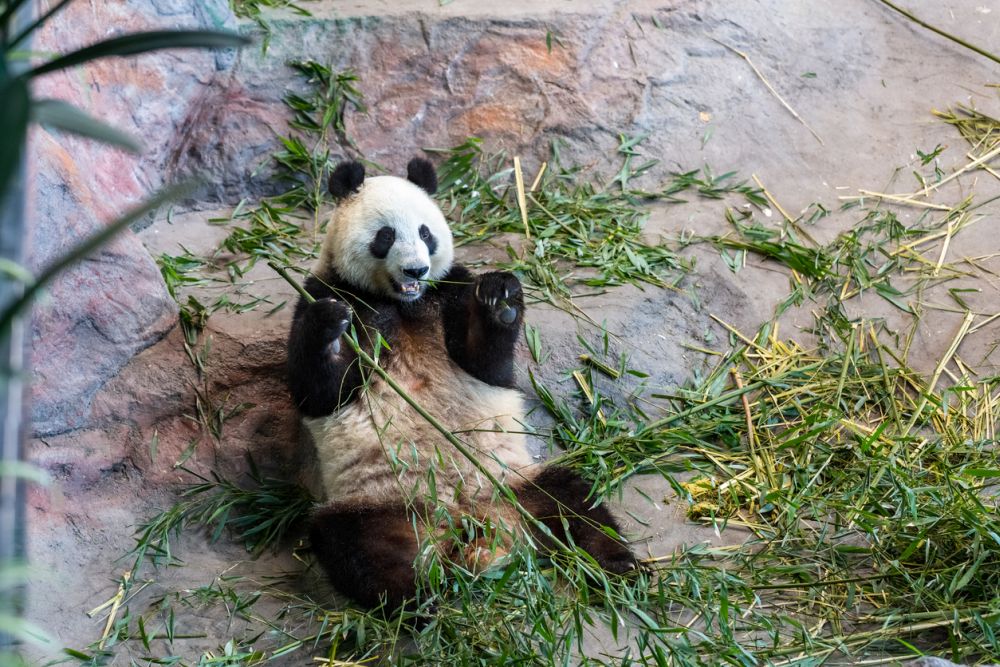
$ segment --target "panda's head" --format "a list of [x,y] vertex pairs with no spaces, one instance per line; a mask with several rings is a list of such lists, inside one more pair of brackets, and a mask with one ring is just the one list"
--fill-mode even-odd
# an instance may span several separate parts
[[429,282],[445,277],[451,267],[454,256],[452,234],[441,211],[430,196],[436,191],[437,181],[433,166],[426,160],[415,158],[409,162],[406,179],[393,176],[378,176],[365,179],[365,168],[360,162],[346,162],[337,166],[330,177],[329,188],[338,205],[328,227],[318,270],[333,268],[342,279],[359,289],[404,301],[418,300],[424,293]]

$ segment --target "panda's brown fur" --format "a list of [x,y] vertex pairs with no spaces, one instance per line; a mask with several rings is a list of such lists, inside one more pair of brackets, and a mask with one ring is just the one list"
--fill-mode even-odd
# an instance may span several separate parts
[[495,535],[471,536],[465,546],[441,540],[442,555],[481,568],[514,532],[503,528],[520,526],[520,517],[510,503],[499,498],[490,481],[376,374],[365,371],[340,335],[353,325],[362,345],[413,398],[466,443],[484,467],[511,486],[521,503],[557,536],[562,535],[591,554],[605,569],[621,573],[635,564],[628,547],[599,528],[617,526],[610,512],[587,501],[589,486],[574,471],[534,463],[524,438],[522,397],[514,388],[513,358],[524,315],[523,293],[515,275],[501,271],[475,275],[453,261],[451,231],[430,195],[437,186],[432,165],[417,158],[408,167],[408,179],[385,176],[366,179],[360,163],[340,164],[331,177],[330,191],[341,201],[329,224],[321,258],[304,287],[316,301],[299,300],[289,342],[289,387],[315,443],[327,502],[313,515],[310,536],[313,550],[335,588],[367,607],[398,607],[415,596],[420,583],[414,567],[421,543],[461,529],[463,516],[475,525],[500,528]]

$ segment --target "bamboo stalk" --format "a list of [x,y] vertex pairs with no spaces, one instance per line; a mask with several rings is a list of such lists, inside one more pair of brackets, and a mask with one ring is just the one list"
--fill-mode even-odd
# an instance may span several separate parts
[[956,36],[950,34],[920,19],[911,13],[899,7],[888,0],[878,0],[878,1],[912,21],[925,28],[999,64],[1000,64],[1000,57],[999,57]]
[[[751,456],[758,470],[762,470],[771,489],[776,488],[773,473],[773,461],[765,460],[765,456],[760,450],[760,445],[755,432],[749,400],[747,394],[743,393],[740,398],[743,406],[747,430],[747,440]],[[743,389],[744,385],[738,368],[732,367],[730,372],[738,389]]]
[[922,207],[931,208],[936,210],[951,211],[954,207],[916,200],[911,197],[914,195],[908,195],[881,193],[862,189],[858,189],[862,196],[853,195],[841,196],[837,199],[850,201],[863,199],[867,196],[876,198],[885,199],[898,203]]
[[98,649],[103,649],[111,633],[119,609],[125,596],[132,573],[131,570],[124,572],[117,591],[115,595],[112,599],[113,602],[111,608],[102,636],[98,645]]
[[[555,535],[520,504],[512,490],[492,473],[459,438],[423,407],[349,335],[346,331],[341,337],[358,357],[364,363],[383,379],[400,397],[436,430],[492,484],[527,522],[540,530],[561,549],[568,549],[564,542]],[[315,302],[315,298],[304,289],[285,269],[272,261],[267,264],[299,293],[301,297],[309,303]]]
[[745,60],[757,76],[772,94],[782,105],[788,111],[812,134],[821,145],[825,145],[824,141],[802,117],[788,104],[771,84],[763,74],[750,59],[748,55],[723,42],[713,39],[713,40]]
[[547,168],[547,162],[543,162],[538,171],[529,189],[529,192],[532,193],[537,189],[541,182],[543,176]]
[[531,240],[531,236],[527,212],[524,180],[519,157],[515,156],[513,159],[517,199],[521,220],[525,230],[525,235],[528,240]]

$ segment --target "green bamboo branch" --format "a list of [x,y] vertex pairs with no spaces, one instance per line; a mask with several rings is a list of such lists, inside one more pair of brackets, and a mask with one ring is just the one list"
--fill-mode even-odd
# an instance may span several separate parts
[[[497,478],[475,455],[469,448],[435,417],[424,408],[384,369],[345,331],[342,338],[361,360],[377,374],[426,421],[436,430],[494,486],[527,522],[539,529],[556,543],[559,548],[569,550],[568,546],[551,532],[544,524],[533,516],[517,499],[510,487]],[[296,290],[307,303],[315,303],[315,298],[310,294],[290,275],[286,269],[272,261],[268,261],[268,265]]]
[[[759,380],[721,394],[715,398],[682,411],[649,423],[644,426],[638,431],[639,435],[667,427],[676,422],[686,419],[695,414],[735,399],[768,385],[780,381],[781,378],[773,378],[768,380]],[[819,361],[797,368],[794,372],[801,373],[813,370],[823,365],[826,361]]]

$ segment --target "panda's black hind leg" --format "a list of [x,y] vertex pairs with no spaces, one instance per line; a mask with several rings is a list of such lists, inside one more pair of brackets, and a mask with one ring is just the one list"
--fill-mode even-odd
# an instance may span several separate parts
[[445,280],[449,282],[443,316],[447,348],[452,358],[465,370],[482,381],[498,386],[510,387],[514,385],[514,352],[520,334],[524,313],[523,291],[519,280],[511,272],[490,272],[475,276],[464,267],[456,266]]
[[517,491],[519,501],[558,538],[565,541],[569,540],[592,556],[605,571],[616,574],[623,574],[639,566],[635,556],[626,544],[605,532],[601,527],[608,527],[619,533],[618,523],[607,508],[603,506],[591,507],[592,503],[586,499],[591,486],[573,470],[565,467],[550,466]]
[[310,530],[310,539],[313,552],[335,588],[367,608],[373,609],[383,605],[388,612],[399,609],[416,595],[414,561],[417,555],[418,545],[409,513],[404,504],[364,505],[335,502],[320,509],[314,514]]

